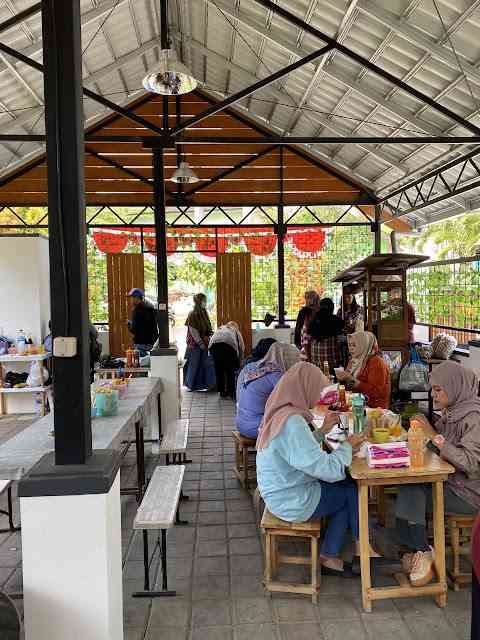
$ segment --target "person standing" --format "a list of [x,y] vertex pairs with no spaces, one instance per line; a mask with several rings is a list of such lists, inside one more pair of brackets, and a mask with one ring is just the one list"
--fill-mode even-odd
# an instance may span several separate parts
[[315,290],[309,290],[305,292],[305,305],[300,310],[297,317],[294,336],[294,342],[298,349],[302,349],[302,330],[306,322],[308,323],[310,319],[319,308],[320,302],[320,297]]
[[351,290],[345,287],[343,294],[342,304],[337,312],[337,316],[343,320],[345,324],[344,329],[344,334],[349,335],[364,330],[364,322],[363,309],[357,302]]
[[132,311],[131,319],[128,322],[129,329],[133,336],[134,348],[138,350],[142,357],[152,350],[154,344],[159,337],[157,318],[155,309],[151,303],[145,300],[144,293],[140,288],[132,288],[127,295],[130,300]]
[[194,308],[189,314],[185,324],[187,327],[187,345],[183,375],[184,385],[191,391],[198,391],[214,388],[216,380],[213,362],[208,353],[208,345],[213,332],[211,324],[206,307],[207,301],[205,294],[200,293],[193,296],[194,304]]
[[310,322],[308,330],[308,335],[304,336],[305,348],[305,352],[309,361],[322,369],[327,361],[331,373],[341,362],[341,355],[339,338],[343,331],[344,326],[344,322],[334,314],[334,303],[329,297],[321,300],[319,310]]
[[220,327],[214,332],[209,342],[209,350],[214,360],[217,388],[221,397],[235,397],[235,372],[241,367],[243,363],[245,347],[242,335],[236,322],[232,321]]

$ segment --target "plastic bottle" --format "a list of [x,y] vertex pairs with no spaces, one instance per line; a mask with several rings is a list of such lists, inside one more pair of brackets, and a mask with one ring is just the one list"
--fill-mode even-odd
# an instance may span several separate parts
[[26,347],[26,338],[24,333],[22,329],[20,329],[17,335],[16,340],[16,346],[17,354],[22,355],[25,353]]
[[339,385],[338,388],[339,397],[340,409],[341,412],[345,412],[348,410],[346,400],[346,390],[344,385]]
[[364,430],[366,415],[364,398],[362,394],[354,394],[352,398],[352,404],[353,426],[354,433],[360,433]]
[[421,426],[417,420],[413,419],[410,422],[410,426],[407,437],[409,451],[410,451],[411,468],[420,468],[424,466],[425,436],[425,435]]

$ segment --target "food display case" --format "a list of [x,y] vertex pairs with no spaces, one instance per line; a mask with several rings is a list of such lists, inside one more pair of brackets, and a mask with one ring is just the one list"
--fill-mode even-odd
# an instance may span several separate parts
[[411,267],[427,260],[427,256],[393,253],[395,254],[374,254],[338,274],[333,281],[341,283],[343,288],[351,292],[363,295],[363,303],[365,323],[365,329],[374,333],[382,350],[388,352],[401,352],[404,358],[408,352],[408,315],[406,289],[407,270]]

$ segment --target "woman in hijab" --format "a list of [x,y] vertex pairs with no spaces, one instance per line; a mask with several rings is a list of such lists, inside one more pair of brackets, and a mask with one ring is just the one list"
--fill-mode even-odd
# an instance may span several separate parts
[[273,338],[262,338],[252,350],[250,357],[246,360],[245,364],[249,364],[257,362],[265,357],[269,350],[272,345],[277,341]]
[[216,330],[210,339],[209,346],[209,350],[214,360],[217,388],[221,397],[235,397],[235,373],[243,363],[245,347],[242,335],[238,323],[231,321]]
[[187,347],[185,357],[185,362],[183,376],[184,385],[191,391],[196,391],[210,389],[215,386],[215,373],[213,363],[208,353],[208,346],[210,337],[213,333],[211,323],[206,308],[207,298],[202,292],[193,296],[194,304],[194,308],[189,314],[186,321],[187,331]]
[[239,374],[237,385],[237,411],[236,422],[239,432],[245,437],[256,439],[259,427],[264,414],[266,403],[275,386],[285,372],[302,359],[301,352],[293,345],[275,342],[270,348],[264,358],[257,362],[246,365]]
[[[434,367],[430,377],[434,407],[442,411],[442,415],[433,428],[423,415],[414,417],[422,423],[426,437],[430,438],[439,451],[439,456],[455,467],[455,473],[449,475],[444,485],[444,495],[445,511],[465,515],[476,515],[480,508],[480,416],[479,379],[473,371],[455,362],[448,361]],[[434,551],[428,544],[426,521],[426,514],[432,512],[432,496],[431,485],[415,485],[400,486],[396,507],[396,539],[412,552],[403,556],[403,566],[413,586],[423,586],[429,583],[433,577]]]
[[374,408],[380,407],[386,409],[390,407],[391,384],[389,368],[379,352],[377,340],[372,332],[357,332],[348,337],[348,342],[351,358],[345,371],[337,371],[336,375],[338,380],[347,384],[354,392],[361,393],[366,396],[368,406]]
[[334,302],[329,298],[323,298],[320,303],[320,308],[309,324],[308,330],[309,338],[306,342],[306,351],[307,359],[318,367],[324,369],[324,363],[328,362],[330,372],[333,373],[333,369],[339,366],[342,360],[341,356],[339,336],[343,333],[344,322],[334,314]]
[[294,335],[294,342],[298,349],[302,348],[301,340],[302,330],[306,322],[308,326],[308,323],[310,319],[318,309],[320,304],[320,297],[316,291],[312,290],[305,291],[305,306],[302,307],[299,312],[297,318]]
[[[323,388],[328,385],[328,381],[321,371],[312,364],[303,362],[295,365],[283,376],[269,398],[257,441],[257,479],[260,492],[269,511],[279,518],[289,522],[302,522],[329,516],[329,523],[321,549],[321,563],[327,569],[322,572],[346,576],[340,554],[348,528],[352,531],[354,538],[358,541],[359,534],[357,489],[355,483],[346,477],[346,468],[351,465],[353,452],[364,440],[363,434],[352,435],[334,451],[329,454],[322,449],[310,428],[313,418],[310,409],[317,403]],[[323,434],[327,434],[338,420],[337,414],[327,413],[322,429]]]

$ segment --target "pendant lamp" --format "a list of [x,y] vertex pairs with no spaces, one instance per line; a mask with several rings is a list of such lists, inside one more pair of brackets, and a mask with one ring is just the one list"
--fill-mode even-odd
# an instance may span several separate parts
[[162,95],[179,95],[191,92],[197,87],[197,81],[186,66],[178,60],[176,52],[172,49],[162,49],[160,52],[160,59],[158,68],[146,76],[143,81],[144,88],[150,92]]
[[188,162],[180,162],[180,164],[172,176],[171,181],[182,184],[190,184],[195,183],[199,181],[198,177],[190,167]]

